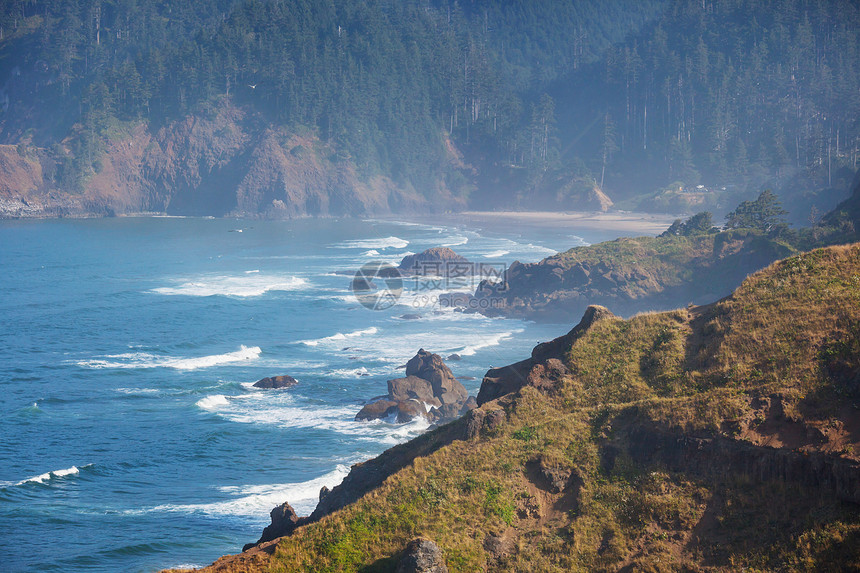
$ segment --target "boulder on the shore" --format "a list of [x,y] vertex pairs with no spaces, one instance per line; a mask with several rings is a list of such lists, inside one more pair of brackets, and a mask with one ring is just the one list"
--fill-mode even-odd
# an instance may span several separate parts
[[403,275],[428,276],[441,276],[445,277],[454,276],[470,276],[474,274],[469,260],[446,247],[435,247],[419,253],[405,256],[399,264],[398,269]]
[[420,416],[436,423],[443,423],[455,419],[476,406],[475,398],[469,396],[465,388],[455,377],[439,355],[421,349],[406,365],[406,377],[388,380],[388,395],[377,398],[363,407],[355,417],[356,421],[382,419],[396,415],[396,423],[406,423]]
[[445,562],[441,549],[431,540],[424,538],[416,538],[408,544],[406,549],[397,566],[396,573],[448,573],[448,569]]
[[265,389],[277,389],[290,387],[295,385],[299,382],[292,377],[287,375],[280,375],[282,376],[267,377],[260,380],[253,384],[253,387]]

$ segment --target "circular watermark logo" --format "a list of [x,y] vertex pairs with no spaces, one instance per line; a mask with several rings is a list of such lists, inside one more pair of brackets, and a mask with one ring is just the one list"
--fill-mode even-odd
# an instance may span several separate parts
[[398,268],[388,263],[379,261],[374,261],[364,264],[356,273],[351,284],[351,289],[358,302],[363,306],[371,310],[384,310],[396,305],[403,291],[403,278]]

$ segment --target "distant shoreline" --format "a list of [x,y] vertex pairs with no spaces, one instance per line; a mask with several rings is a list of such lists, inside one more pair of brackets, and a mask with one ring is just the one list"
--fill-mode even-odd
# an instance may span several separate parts
[[657,235],[664,231],[678,217],[671,215],[620,211],[610,212],[564,212],[542,211],[464,211],[433,215],[412,216],[405,214],[375,217],[382,220],[402,220],[410,222],[431,223],[455,223],[470,226],[479,226],[492,229],[502,227],[508,228],[512,224],[521,227],[557,228],[568,227],[572,229],[584,229],[633,233],[643,235]]
[[[360,219],[373,219],[383,221],[399,221],[429,224],[453,224],[504,231],[515,225],[519,228],[564,228],[633,233],[639,235],[656,235],[664,231],[678,217],[673,215],[621,211],[607,212],[597,212],[511,211],[462,211],[437,214],[393,213],[371,215],[352,215]],[[133,212],[110,215],[89,212],[71,213],[30,212],[13,215],[0,211],[0,221],[25,221],[61,219],[149,218],[191,218],[214,219],[259,220],[259,217],[229,215],[223,216],[189,215],[171,215],[161,212]],[[307,215],[283,220],[320,218],[325,219],[338,219],[337,215]]]

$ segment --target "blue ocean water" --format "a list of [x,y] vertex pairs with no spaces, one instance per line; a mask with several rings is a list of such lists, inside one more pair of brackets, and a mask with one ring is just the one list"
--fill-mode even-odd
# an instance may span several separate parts
[[[150,571],[183,565],[204,565],[258,537],[272,507],[288,500],[302,514],[313,510],[321,486],[334,486],[352,465],[422,432],[427,425],[352,421],[364,401],[386,392],[385,380],[402,375],[400,367],[421,347],[443,355],[460,354],[462,359],[448,364],[474,395],[487,368],[524,358],[536,343],[564,333],[571,325],[547,325],[461,313],[429,305],[427,286],[411,285],[395,307],[375,312],[360,306],[349,290],[350,274],[368,261],[398,262],[405,254],[436,246],[450,246],[474,262],[532,261],[597,237],[557,230],[533,231],[528,237],[422,224],[350,220],[309,220],[270,222],[169,218],[0,222],[0,571]],[[263,391],[250,387],[258,378],[290,374],[300,382],[289,390]],[[403,314],[421,314],[419,320],[404,320]]]

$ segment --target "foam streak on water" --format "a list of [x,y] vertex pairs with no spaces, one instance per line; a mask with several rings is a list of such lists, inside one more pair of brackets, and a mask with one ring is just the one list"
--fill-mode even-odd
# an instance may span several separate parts
[[211,503],[191,504],[166,504],[157,506],[145,511],[158,512],[200,513],[215,517],[223,516],[235,518],[242,518],[261,525],[266,524],[270,510],[287,500],[299,515],[309,515],[317,505],[321,488],[326,487],[331,488],[339,484],[350,471],[346,465],[338,465],[334,470],[322,476],[301,483],[270,484],[246,486],[222,486],[217,490],[234,496],[230,499]]
[[193,370],[212,367],[224,364],[254,360],[259,357],[262,351],[260,347],[247,347],[243,345],[237,351],[221,354],[198,357],[181,358],[157,355],[145,352],[123,353],[75,362],[82,367],[97,369],[143,369],[164,367],[179,370]]
[[258,270],[246,271],[241,276],[203,276],[187,279],[177,285],[154,288],[150,292],[163,295],[206,297],[219,295],[237,297],[257,297],[271,291],[291,291],[309,288],[308,282],[304,279],[293,276],[270,276],[262,273]]
[[335,343],[368,335],[375,335],[380,331],[376,327],[372,327],[347,333],[339,333],[318,339],[304,340],[300,343],[314,347],[323,344],[328,344]]

